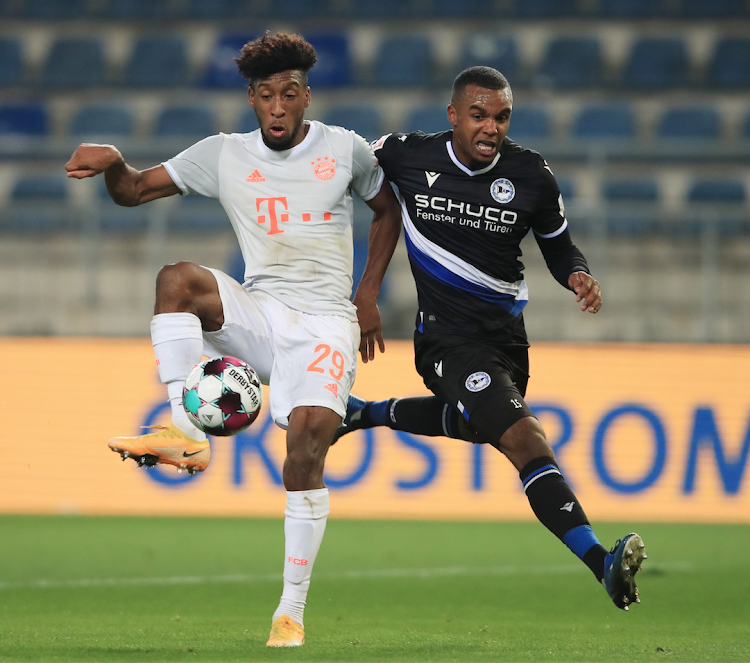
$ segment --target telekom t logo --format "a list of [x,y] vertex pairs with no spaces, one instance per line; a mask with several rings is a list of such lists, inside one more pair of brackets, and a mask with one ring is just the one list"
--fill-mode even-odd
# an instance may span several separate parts
[[[260,212],[262,204],[266,203],[268,214],[270,218],[270,229],[267,234],[270,235],[282,233],[285,231],[277,226],[279,222],[289,222],[289,214],[285,213],[280,213],[277,217],[277,202],[283,205],[283,210],[288,210],[287,197],[274,197],[272,198],[256,198],[256,212]],[[266,222],[266,214],[259,214],[257,218],[258,223],[262,224]]]

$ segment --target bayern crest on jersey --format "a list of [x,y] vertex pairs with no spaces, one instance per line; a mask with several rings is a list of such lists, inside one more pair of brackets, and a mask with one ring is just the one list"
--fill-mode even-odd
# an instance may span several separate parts
[[490,192],[494,200],[499,203],[505,204],[511,201],[515,195],[515,188],[512,182],[505,178],[498,178],[490,185]]

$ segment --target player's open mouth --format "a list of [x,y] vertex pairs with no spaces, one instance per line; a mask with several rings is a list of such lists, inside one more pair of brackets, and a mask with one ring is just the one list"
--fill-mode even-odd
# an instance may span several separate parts
[[286,130],[283,126],[269,126],[269,132],[273,137],[278,138],[282,137],[285,134]]
[[490,155],[494,154],[498,147],[493,143],[481,141],[476,144],[477,151],[484,155],[490,156]]

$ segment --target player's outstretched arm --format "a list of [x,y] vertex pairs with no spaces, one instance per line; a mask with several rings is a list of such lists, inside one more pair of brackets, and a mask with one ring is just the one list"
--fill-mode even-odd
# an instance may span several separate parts
[[81,144],[75,151],[65,167],[69,177],[81,179],[104,173],[107,190],[115,203],[119,205],[131,207],[160,198],[177,194],[181,191],[174,183],[165,168],[161,165],[144,171],[138,171],[127,164],[118,149],[111,145]]
[[388,179],[384,181],[379,193],[367,202],[374,214],[370,229],[368,241],[368,254],[364,272],[353,301],[356,307],[361,331],[360,355],[365,363],[375,358],[375,345],[376,341],[381,353],[386,350],[382,334],[382,325],[377,300],[382,281],[398,240],[401,226],[400,207]]
[[600,285],[596,279],[584,272],[575,272],[568,277],[568,285],[576,294],[576,301],[580,303],[582,311],[586,312],[597,313],[602,304],[602,298]]

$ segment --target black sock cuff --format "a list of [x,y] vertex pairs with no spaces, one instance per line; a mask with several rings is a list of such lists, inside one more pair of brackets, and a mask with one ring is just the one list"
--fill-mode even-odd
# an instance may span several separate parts
[[525,482],[528,477],[533,473],[546,466],[553,465],[559,472],[559,468],[554,458],[546,456],[542,456],[537,458],[536,458],[529,462],[520,470],[519,475],[522,482]]

